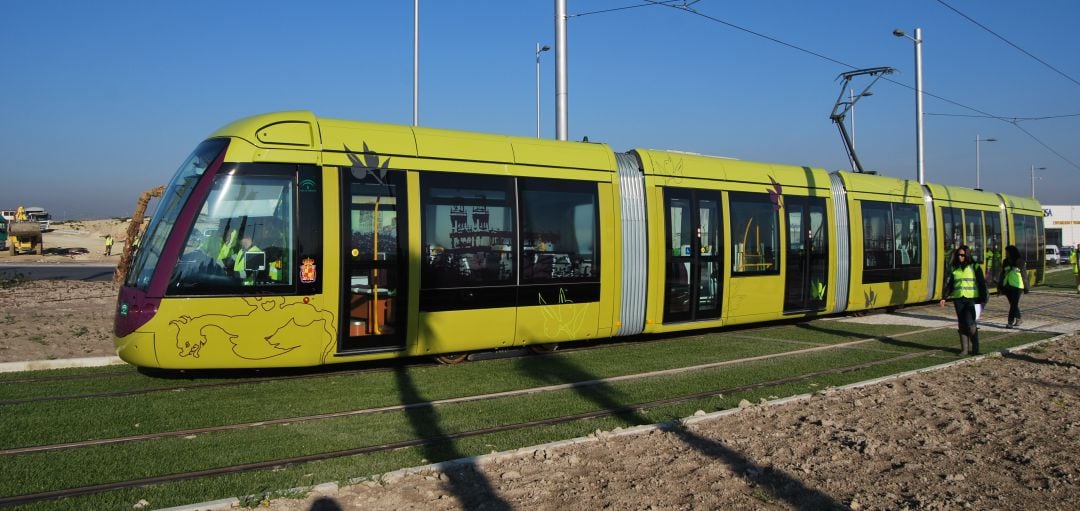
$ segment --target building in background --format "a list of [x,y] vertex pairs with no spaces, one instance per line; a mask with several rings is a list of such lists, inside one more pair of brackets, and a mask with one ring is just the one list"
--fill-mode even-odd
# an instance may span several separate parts
[[1077,243],[1080,243],[1080,205],[1043,205],[1045,216],[1044,222],[1046,245],[1058,247],[1061,259],[1067,262],[1070,251],[1076,249]]

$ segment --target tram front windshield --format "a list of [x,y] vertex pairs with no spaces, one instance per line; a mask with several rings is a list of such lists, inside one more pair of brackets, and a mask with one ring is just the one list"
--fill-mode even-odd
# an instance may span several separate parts
[[228,145],[228,139],[211,139],[200,144],[179,168],[163,194],[160,203],[139,243],[137,252],[125,284],[144,291],[148,288],[162,251],[180,213],[200,178]]

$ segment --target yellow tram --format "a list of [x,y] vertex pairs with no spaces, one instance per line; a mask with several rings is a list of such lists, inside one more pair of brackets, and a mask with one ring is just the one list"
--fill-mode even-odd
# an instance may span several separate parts
[[242,119],[219,130],[198,146],[173,177],[145,233],[118,298],[115,332],[118,355],[133,365],[164,368],[249,368],[299,366],[430,355],[452,363],[475,351],[526,346],[542,349],[570,341],[686,330],[871,309],[931,301],[939,297],[948,254],[959,243],[970,246],[993,281],[1005,244],[1016,244],[1032,264],[1034,282],[1042,279],[1042,208],[1032,199],[870,175],[643,149],[618,154],[606,145],[480,134],[319,118],[308,112],[283,112]]

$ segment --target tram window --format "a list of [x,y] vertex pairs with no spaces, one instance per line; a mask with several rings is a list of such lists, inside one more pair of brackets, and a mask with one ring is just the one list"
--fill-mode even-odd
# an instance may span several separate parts
[[894,265],[893,256],[893,245],[894,241],[892,233],[891,208],[888,203],[862,201],[864,271],[892,269]]
[[895,263],[897,268],[921,267],[921,235],[919,206],[908,204],[893,204],[893,213]]
[[158,209],[141,240],[141,249],[137,251],[126,284],[145,291],[149,285],[160,255],[182,209],[203,175],[229,144],[225,139],[210,139],[200,144],[179,169],[163,195]]
[[1014,216],[1015,244],[1019,250],[1023,259],[1027,263],[1029,270],[1043,266],[1038,262],[1044,260],[1045,256],[1040,253],[1039,232],[1036,220],[1041,223],[1041,218],[1037,219],[1035,216],[1018,214]]
[[919,205],[903,204],[874,201],[861,201],[863,224],[863,283],[891,282],[917,279],[921,277],[921,227]]
[[513,247],[515,239],[512,182],[511,178],[488,176],[431,173],[421,176],[421,217],[423,254],[421,287],[426,289],[508,285],[514,284],[514,268]]
[[521,282],[538,284],[560,282],[597,281],[599,273],[597,252],[598,244],[598,208],[597,187],[595,183],[531,179],[520,179],[518,184],[520,197],[521,219]]
[[963,233],[963,221],[960,208],[942,208],[943,237],[945,250],[948,255],[947,260],[951,257],[952,252],[962,244],[961,242]]
[[985,212],[986,239],[987,243],[985,268],[986,272],[986,279],[988,287],[996,287],[1001,267],[1002,243],[1000,214],[997,212]]
[[[227,174],[217,176],[188,237],[170,280],[168,293],[172,295],[247,294],[257,291],[287,291],[293,289],[293,193],[294,173],[279,176]],[[249,257],[255,253],[263,253],[263,258]],[[248,264],[258,260],[263,264]]]
[[732,275],[748,275],[779,274],[779,263],[777,256],[779,248],[779,223],[777,211],[766,194],[731,192],[729,197],[732,239]]

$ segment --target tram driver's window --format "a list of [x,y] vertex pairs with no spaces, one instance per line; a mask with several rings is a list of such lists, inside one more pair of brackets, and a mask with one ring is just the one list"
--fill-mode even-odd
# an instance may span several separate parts
[[291,289],[294,272],[293,180],[291,176],[246,175],[236,173],[217,176],[186,240],[169,283],[169,295],[246,294],[261,290],[269,291]]

